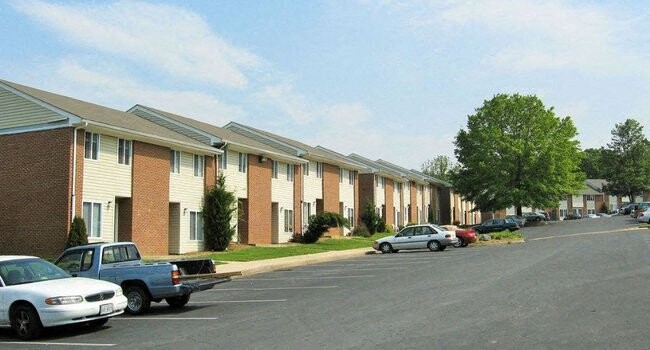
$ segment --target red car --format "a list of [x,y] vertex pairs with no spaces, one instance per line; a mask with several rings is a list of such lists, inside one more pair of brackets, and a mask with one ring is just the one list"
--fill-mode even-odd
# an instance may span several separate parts
[[477,237],[476,232],[471,228],[467,228],[469,229],[459,229],[454,232],[456,232],[456,236],[458,239],[458,243],[454,244],[454,247],[458,248],[461,247],[465,247],[469,245],[470,243],[474,243],[477,241]]

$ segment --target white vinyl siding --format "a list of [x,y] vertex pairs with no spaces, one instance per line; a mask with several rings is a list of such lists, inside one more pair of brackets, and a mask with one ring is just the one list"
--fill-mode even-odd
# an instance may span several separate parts
[[[246,173],[239,172],[238,167],[239,158],[238,156],[239,152],[232,150],[229,147],[224,151],[225,159],[228,162],[225,168],[222,169],[222,174],[225,176],[226,188],[235,194],[236,198],[244,199],[248,198],[248,174]],[[238,222],[237,217],[233,216],[231,223],[231,226],[237,228]],[[237,240],[237,235],[233,235],[233,240]]]
[[[170,175],[169,201],[173,203],[179,203],[180,208],[178,238],[170,239],[170,244],[169,251],[173,254],[180,254],[199,251],[203,250],[203,244],[200,240],[191,240],[191,212],[195,211],[198,212],[203,204],[204,192],[204,182],[203,178],[194,176],[194,154],[183,152],[180,155],[180,174],[176,174]],[[173,245],[172,242],[179,242]]]
[[118,163],[121,164],[126,165],[130,165],[131,161],[132,151],[132,141],[123,139],[118,139]]
[[[278,237],[273,237],[273,243],[287,243],[292,236],[292,232],[285,231],[284,227],[290,223],[285,223],[285,210],[293,210],[294,200],[294,183],[287,181],[287,169],[293,169],[293,165],[280,162],[278,162],[278,179],[271,179],[271,192],[272,202],[278,203],[279,212],[278,219]],[[289,224],[293,227],[293,222]]]
[[[322,177],[317,176],[317,172],[310,171],[309,175],[305,175],[303,178],[303,202],[311,203],[312,213],[315,213],[317,204],[317,199],[321,199],[324,197],[322,196],[323,184]],[[321,163],[311,162],[310,161],[309,165],[312,169],[317,167],[317,164]]]
[[617,201],[617,197],[615,196],[609,196],[609,211],[611,212],[617,209],[618,208]]
[[81,195],[83,202],[95,202],[102,203],[101,237],[89,237],[89,242],[95,242],[99,241],[108,242],[114,241],[115,235],[115,209],[116,197],[130,198],[132,191],[132,166],[115,166],[118,162],[118,138],[106,135],[101,135],[100,147],[98,151],[98,160],[84,159],[83,176],[83,187]]
[[[339,184],[339,203],[343,203],[343,212],[341,213],[345,218],[349,214],[350,210],[354,211],[354,180],[351,185],[348,180],[343,182]],[[355,172],[350,170],[344,170],[349,173],[345,175],[355,178],[354,177]],[[346,235],[350,232],[350,229],[344,227],[343,234]]]
[[375,193],[376,193],[375,198],[375,206],[379,208],[380,208],[380,214],[383,218],[383,214],[381,210],[382,207],[385,203],[385,188],[383,184],[384,184],[385,179],[381,176],[377,176],[377,187]]

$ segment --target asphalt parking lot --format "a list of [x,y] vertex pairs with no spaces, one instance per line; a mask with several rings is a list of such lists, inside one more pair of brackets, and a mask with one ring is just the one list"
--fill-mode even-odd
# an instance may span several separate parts
[[70,349],[104,347],[124,349],[315,349],[409,349],[440,348],[469,349],[483,348],[506,349],[538,348],[569,349],[650,349],[650,307],[647,298],[650,287],[650,230],[629,230],[636,225],[626,218],[620,217],[596,222],[566,222],[526,229],[527,243],[491,247],[448,249],[443,252],[416,251],[385,255],[379,254],[267,273],[237,279],[193,296],[188,306],[180,311],[169,309],[164,303],[153,306],[149,314],[138,317],[115,317],[102,329],[53,329],[36,342],[17,343],[8,329],[0,329],[0,348],[32,349],[53,348]]

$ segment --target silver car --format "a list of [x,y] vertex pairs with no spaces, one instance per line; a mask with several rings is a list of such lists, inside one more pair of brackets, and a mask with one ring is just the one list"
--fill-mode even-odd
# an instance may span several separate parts
[[373,248],[384,253],[392,253],[404,249],[420,249],[427,248],[432,251],[442,251],[448,246],[458,242],[455,232],[445,230],[444,228],[431,224],[409,226],[403,229],[398,233],[393,236],[384,237],[373,242]]

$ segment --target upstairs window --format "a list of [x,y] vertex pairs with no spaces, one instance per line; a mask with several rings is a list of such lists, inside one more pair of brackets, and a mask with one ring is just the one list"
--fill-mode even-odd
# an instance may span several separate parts
[[197,177],[203,177],[204,169],[204,156],[200,155],[194,155],[193,160],[194,176]]
[[308,164],[304,164],[302,168],[303,168],[303,175],[305,176],[309,176],[310,168],[310,163],[306,163]]
[[278,177],[278,168],[279,166],[278,161],[273,160],[271,164],[272,166],[272,178],[277,179]]
[[294,166],[291,164],[287,164],[287,180],[291,182],[295,181],[294,180]]
[[317,162],[316,164],[317,174],[317,178],[322,178],[323,176],[323,166],[321,162]]
[[354,184],[354,178],[355,176],[354,171],[348,170],[348,176],[349,184],[352,185]]
[[99,139],[99,134],[95,133],[85,132],[85,151],[84,156],[86,159],[90,159],[97,160],[98,158],[100,140]]
[[223,154],[219,155],[218,154],[219,165],[219,169],[223,170],[227,169],[228,159],[228,153],[227,149],[222,150],[224,151]]
[[130,165],[131,156],[132,142],[133,141],[122,139],[118,139],[118,162],[119,164]]
[[170,150],[170,172],[173,173],[179,174],[180,172],[181,151],[172,150]]
[[343,183],[344,174],[344,170],[341,168],[339,168],[339,182],[342,183]]
[[244,153],[239,153],[239,172],[246,173],[247,169],[247,159],[248,154]]

